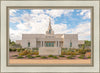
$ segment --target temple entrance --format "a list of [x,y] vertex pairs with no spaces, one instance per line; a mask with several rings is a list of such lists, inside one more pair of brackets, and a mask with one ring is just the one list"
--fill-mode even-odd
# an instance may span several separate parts
[[45,42],[45,47],[54,47],[54,42]]

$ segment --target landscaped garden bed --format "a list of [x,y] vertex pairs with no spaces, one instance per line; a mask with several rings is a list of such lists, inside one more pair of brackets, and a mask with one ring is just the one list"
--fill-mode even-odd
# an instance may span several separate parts
[[62,49],[61,54],[62,55],[59,55],[55,56],[57,55],[52,55],[40,56],[38,50],[38,49],[33,50],[29,49],[9,49],[9,58],[12,59],[60,59],[58,60],[62,59],[60,60],[65,59],[90,59],[91,58],[91,54],[90,49],[72,49],[68,50],[66,49]]

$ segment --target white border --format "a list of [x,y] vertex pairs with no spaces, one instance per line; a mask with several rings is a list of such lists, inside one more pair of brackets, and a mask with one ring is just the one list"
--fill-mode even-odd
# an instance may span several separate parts
[[[99,2],[97,1],[1,1],[1,72],[99,72]],[[6,23],[6,6],[93,6],[94,8],[94,67],[6,67],[6,32],[7,34],[6,29],[7,31],[6,26],[7,26]]]

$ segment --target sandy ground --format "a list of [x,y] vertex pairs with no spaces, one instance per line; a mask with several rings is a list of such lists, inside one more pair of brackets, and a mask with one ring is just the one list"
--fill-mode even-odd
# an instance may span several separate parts
[[91,64],[91,59],[74,59],[60,60],[56,60],[54,59],[55,60],[50,60],[46,59],[48,60],[44,59],[37,60],[27,59],[9,59],[9,64]]

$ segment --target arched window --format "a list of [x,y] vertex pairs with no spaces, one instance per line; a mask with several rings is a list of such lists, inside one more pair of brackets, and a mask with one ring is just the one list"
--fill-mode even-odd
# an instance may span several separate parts
[[30,42],[28,42],[28,47],[30,47]]

